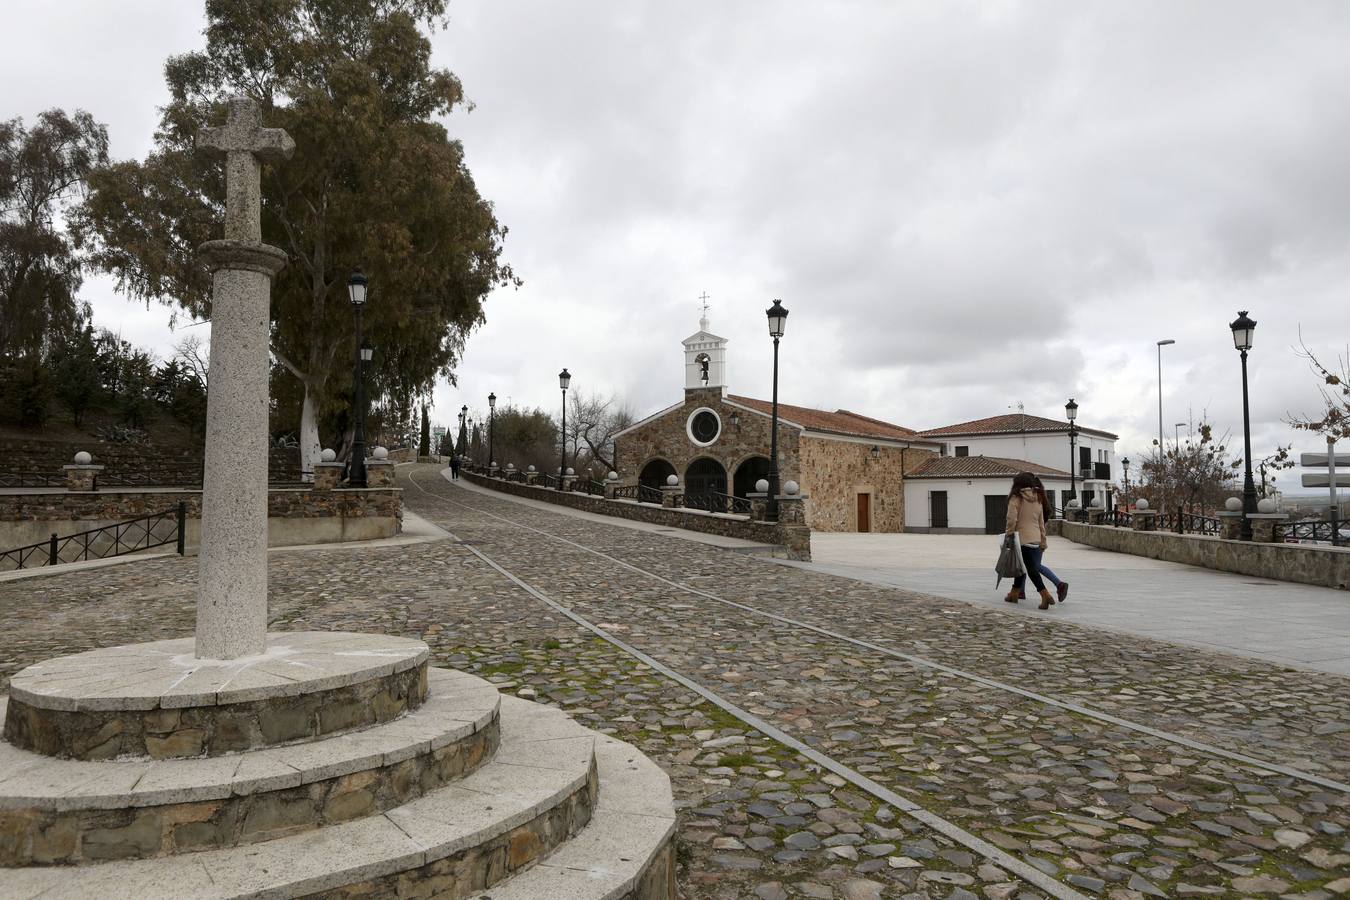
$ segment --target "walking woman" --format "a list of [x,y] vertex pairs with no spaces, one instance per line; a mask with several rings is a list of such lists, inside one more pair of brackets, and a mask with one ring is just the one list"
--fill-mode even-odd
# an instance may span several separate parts
[[[1062,603],[1066,599],[1069,589],[1069,583],[1058,578],[1054,572],[1042,562],[1039,569],[1042,576],[1056,587],[1057,600]],[[1051,516],[1053,511],[1048,499],[1044,486],[1040,478],[1035,476],[1035,489],[1042,505],[1047,521]]]
[[1047,545],[1046,507],[1041,494],[1036,489],[1036,477],[1027,471],[1015,476],[1009,498],[1005,535],[1018,534],[1025,572],[1014,579],[1013,586],[1005,601],[1015,603],[1024,595],[1025,582],[1028,575],[1039,594],[1041,602],[1038,608],[1042,610],[1050,608],[1054,601],[1046,589],[1040,572],[1042,556]]

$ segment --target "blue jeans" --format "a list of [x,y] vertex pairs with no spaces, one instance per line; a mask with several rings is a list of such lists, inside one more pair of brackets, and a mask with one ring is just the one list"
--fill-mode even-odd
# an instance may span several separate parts
[[1039,566],[1039,572],[1043,577],[1058,588],[1062,581],[1042,562]]
[[[1024,567],[1037,591],[1045,591],[1045,586],[1041,576],[1041,562],[1043,551],[1040,546],[1022,544],[1021,550]],[[1027,575],[1019,575],[1014,578],[1013,589],[1017,591],[1024,591]]]

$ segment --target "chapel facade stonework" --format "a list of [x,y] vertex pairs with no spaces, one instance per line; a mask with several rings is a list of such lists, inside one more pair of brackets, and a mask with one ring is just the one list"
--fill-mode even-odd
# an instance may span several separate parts
[[[726,340],[709,332],[705,317],[698,332],[685,340],[685,388],[683,401],[645,418],[615,437],[615,461],[621,484],[660,488],[673,473],[687,498],[712,491],[742,497],[755,490],[755,482],[767,476],[772,434],[771,403],[727,392]],[[806,523],[814,530],[897,532],[904,529],[904,476],[938,454],[941,445],[921,438],[916,431],[840,409],[833,412],[780,403],[778,431],[779,484],[796,481],[805,500]]]

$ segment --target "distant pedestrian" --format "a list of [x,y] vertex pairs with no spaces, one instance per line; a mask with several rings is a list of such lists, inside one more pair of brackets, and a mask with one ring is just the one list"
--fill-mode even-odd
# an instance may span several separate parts
[[458,455],[453,455],[450,460],[450,467],[452,480],[458,480],[459,476],[461,463]]
[[[1062,603],[1067,597],[1069,589],[1069,582],[1062,581],[1042,561],[1039,570],[1042,575],[1056,587],[1057,600]],[[1043,483],[1037,475],[1035,481],[1036,490],[1043,507],[1047,521],[1053,513],[1052,507],[1049,501]]]
[[1046,514],[1047,504],[1042,501],[1043,494],[1037,492],[1035,476],[1027,471],[1015,476],[1009,498],[1005,535],[1018,534],[1025,573],[1015,577],[1012,589],[1005,598],[1006,602],[1015,603],[1025,595],[1025,583],[1028,576],[1039,593],[1041,601],[1039,609],[1044,610],[1050,608],[1054,601],[1046,589],[1040,570],[1042,556],[1047,545]]

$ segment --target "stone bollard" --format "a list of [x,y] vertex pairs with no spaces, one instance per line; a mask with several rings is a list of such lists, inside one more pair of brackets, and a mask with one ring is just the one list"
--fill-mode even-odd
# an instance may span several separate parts
[[663,508],[678,508],[682,506],[682,499],[683,489],[678,485],[666,485],[661,488],[661,504]]
[[561,477],[562,491],[565,492],[569,492],[571,491],[576,480],[576,476],[572,475],[565,475]]
[[1099,526],[1102,524],[1104,516],[1104,510],[1099,508],[1089,508],[1086,512],[1087,524]]
[[371,459],[366,462],[367,474],[367,483],[369,488],[384,488],[391,487],[394,483],[394,462],[387,459]]
[[1279,525],[1287,520],[1287,515],[1282,513],[1253,513],[1246,517],[1251,521],[1252,531],[1252,541],[1256,543],[1275,543],[1281,540]]
[[1243,518],[1241,510],[1236,512],[1230,511],[1222,511],[1217,514],[1220,530],[1220,538],[1226,540],[1239,540]]
[[1137,509],[1132,512],[1132,528],[1136,531],[1155,531],[1157,512],[1152,510],[1139,510]]
[[88,452],[80,451],[75,454],[73,463],[64,466],[67,490],[71,492],[91,492],[96,490],[96,481],[98,473],[102,471],[105,466],[92,464],[92,457]]
[[751,519],[754,521],[765,521],[767,516],[767,492],[747,492],[746,496],[751,505]]

